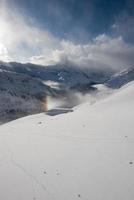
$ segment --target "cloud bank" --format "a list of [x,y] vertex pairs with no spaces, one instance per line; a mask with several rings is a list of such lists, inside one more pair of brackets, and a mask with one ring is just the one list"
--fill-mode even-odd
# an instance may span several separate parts
[[111,68],[115,70],[122,69],[128,67],[134,67],[134,47],[131,45],[126,43],[120,35],[120,37],[112,38],[104,34],[98,36],[92,41],[85,45],[79,44],[74,44],[73,42],[64,40],[60,42],[61,50],[56,49],[51,52],[47,57],[44,55],[36,56],[31,58],[30,61],[37,64],[43,64],[47,65],[59,63],[71,63],[80,67],[104,68]]
[[[113,36],[108,36],[107,34],[103,34],[99,35],[90,41],[86,44],[77,44],[72,41],[66,40],[58,39],[47,30],[43,28],[37,26],[34,22],[34,20],[19,12],[19,10],[15,7],[11,8],[8,3],[8,0],[4,0],[0,2],[0,60],[7,61],[29,62],[37,64],[47,65],[58,64],[58,63],[65,64],[72,64],[79,67],[88,67],[100,69],[111,68],[115,70],[123,69],[127,67],[134,67],[134,48],[133,44],[126,42],[123,37],[121,33]],[[116,29],[117,33],[117,28],[122,26],[123,27],[118,29],[123,30],[125,25],[119,21],[113,25],[112,29]]]

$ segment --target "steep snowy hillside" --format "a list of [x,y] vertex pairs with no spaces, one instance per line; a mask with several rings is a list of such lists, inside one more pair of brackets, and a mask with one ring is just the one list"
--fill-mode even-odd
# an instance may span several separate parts
[[73,112],[52,117],[44,114],[40,114],[27,117],[14,121],[4,125],[0,126],[0,199],[5,200],[45,200],[75,200],[79,199],[88,200],[134,200],[134,192],[133,188],[134,182],[134,138],[133,134],[134,126],[133,120],[134,118],[134,82],[131,82],[106,99],[92,105],[87,102],[75,108]]
[[24,74],[20,74],[16,72],[9,71],[1,69],[0,74],[0,122],[5,122],[12,119],[34,113],[38,113],[43,111],[44,109],[42,105],[42,103],[46,97],[47,95],[53,96],[56,92],[48,86],[42,83],[42,81],[38,79],[36,79],[28,75]]
[[122,71],[121,72],[114,75],[110,78],[111,79],[107,81],[106,85],[108,85],[110,87],[115,88],[119,88],[124,85],[128,83],[129,82],[134,80],[134,68],[129,68],[131,69],[127,69]]

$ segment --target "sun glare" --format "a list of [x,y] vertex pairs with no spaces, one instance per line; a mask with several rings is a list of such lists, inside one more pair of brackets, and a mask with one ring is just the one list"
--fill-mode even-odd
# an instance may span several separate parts
[[4,44],[0,42],[0,60],[5,61],[10,61],[9,54],[8,56],[8,51]]
[[8,41],[7,42],[8,38],[8,32],[10,35],[10,32],[8,30],[8,23],[7,23],[2,20],[0,20],[0,28],[1,26],[0,31],[0,60],[5,61],[10,61],[10,57],[9,56],[7,46],[6,44]]

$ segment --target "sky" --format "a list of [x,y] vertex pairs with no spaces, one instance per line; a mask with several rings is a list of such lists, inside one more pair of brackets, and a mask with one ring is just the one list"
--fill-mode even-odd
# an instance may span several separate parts
[[130,67],[134,67],[134,14],[134,0],[0,0],[0,60],[6,61],[29,62],[36,63],[34,64],[50,65],[58,63],[70,63],[82,67],[108,67],[116,69]]

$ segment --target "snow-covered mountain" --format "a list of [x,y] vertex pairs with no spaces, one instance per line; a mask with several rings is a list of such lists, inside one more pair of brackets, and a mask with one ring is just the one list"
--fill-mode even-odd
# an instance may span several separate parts
[[[18,119],[0,126],[0,199],[5,200],[31,200],[64,200],[75,200],[79,199],[90,200],[88,199],[97,200],[105,199],[112,200],[133,200],[134,194],[133,189],[134,181],[133,170],[134,158],[133,135],[134,125],[133,121],[134,117],[134,69],[128,69],[117,73],[110,71],[76,68],[76,67],[61,65],[45,67],[30,64],[10,63],[6,63],[0,62],[0,123],[24,116],[31,115],[27,117]],[[43,114],[29,115],[35,113],[42,113]],[[46,113],[46,107],[50,108]],[[60,104],[60,108],[55,106]]]
[[134,167],[134,139],[133,135],[134,125],[133,121],[134,117],[134,82],[130,82],[118,90],[106,99],[99,101],[95,104],[91,105],[87,102],[74,108],[74,111],[67,114],[52,116],[45,115],[44,113],[19,119],[1,126],[0,127],[0,199],[5,200],[45,200],[75,200],[79,199],[88,200],[90,199],[95,200],[133,200],[134,196],[134,192],[133,188],[134,182],[134,175],[133,171]]
[[107,85],[110,87],[115,88],[119,88],[124,85],[128,83],[129,82],[134,80],[134,68],[129,68],[131,69],[126,69],[120,72],[115,74],[112,76],[111,77],[107,82]]
[[44,102],[48,96],[53,97],[58,99],[62,99],[66,102],[62,105],[69,107],[73,107],[79,103],[76,93],[81,93],[81,95],[85,95],[88,93],[94,93],[96,96],[98,90],[95,86],[99,84],[103,84],[111,88],[118,88],[127,83],[134,80],[134,69],[128,69],[120,73],[116,73],[111,70],[107,70],[87,68],[78,67],[70,65],[65,65],[41,66],[28,63],[24,64],[13,62],[10,63],[0,62],[0,122],[6,121],[30,114],[37,113],[44,111]]
[[[81,92],[86,93],[95,89],[91,86],[95,83],[102,83],[109,79],[111,75],[111,71],[104,73],[104,71],[98,71],[78,68],[70,66],[61,65],[51,66],[47,67],[30,64],[24,64],[12,62],[13,63],[8,63],[0,62],[0,117],[0,121],[5,121],[26,115],[30,114],[37,113],[44,111],[44,99],[48,96],[53,96],[57,98],[62,98],[66,97],[66,101],[69,101],[70,97],[70,91],[71,93],[71,98],[77,98],[73,96],[74,92]],[[71,106],[75,105],[73,103]]]
[[24,64],[12,62],[10,63],[5,63],[1,62],[0,67],[1,70],[6,70],[11,72],[15,72],[20,74],[24,74],[28,75],[32,77],[38,78],[43,81],[49,81],[58,82],[60,87],[65,88],[65,87],[68,88],[77,84],[92,83],[103,83],[110,78],[113,73],[113,72],[109,70],[106,72],[105,70],[101,70],[86,68],[80,68],[70,65],[64,65],[58,64],[60,65],[45,66],[35,65],[30,63]]
[[2,66],[0,69],[0,121],[7,121],[11,119],[15,119],[17,117],[22,116],[33,113],[37,113],[43,111],[44,107],[43,109],[42,103],[48,94],[49,95],[55,95],[54,90],[53,90],[48,86],[42,83],[42,81],[36,78],[30,76],[26,74],[21,74],[17,72],[8,70]]

